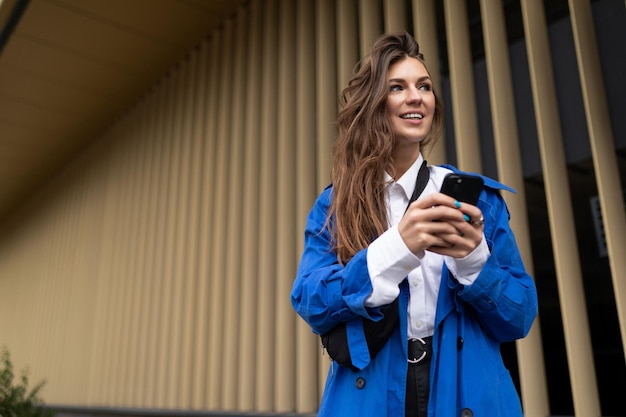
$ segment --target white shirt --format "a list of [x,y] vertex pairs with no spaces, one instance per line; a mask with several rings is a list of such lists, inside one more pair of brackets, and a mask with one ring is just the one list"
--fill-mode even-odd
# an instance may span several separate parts
[[[423,159],[421,155],[396,183],[387,175],[388,184],[386,192],[388,216],[390,228],[369,245],[367,256],[368,269],[373,288],[373,291],[365,301],[365,306],[374,307],[389,304],[399,295],[399,284],[408,276],[410,295],[409,305],[407,313],[408,337],[426,337],[433,334],[435,314],[443,262],[462,285],[472,285],[490,254],[484,235],[478,247],[465,258],[457,259],[425,251],[416,255],[409,250],[400,235],[397,226],[405,211],[415,186],[415,180]],[[422,194],[427,195],[439,191],[444,177],[451,170],[436,166],[428,166],[430,178]]]

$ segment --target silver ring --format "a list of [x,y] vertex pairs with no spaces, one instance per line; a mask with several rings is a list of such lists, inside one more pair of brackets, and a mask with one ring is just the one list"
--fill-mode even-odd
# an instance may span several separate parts
[[484,225],[484,217],[480,216],[482,217],[477,221],[472,221],[472,224],[478,226]]

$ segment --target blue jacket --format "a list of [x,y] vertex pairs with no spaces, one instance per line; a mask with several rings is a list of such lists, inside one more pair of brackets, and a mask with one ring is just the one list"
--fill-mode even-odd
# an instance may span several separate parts
[[[527,335],[537,314],[537,296],[534,282],[525,269],[509,224],[509,212],[499,190],[513,190],[489,178],[483,177],[485,185],[477,205],[482,211],[485,219],[484,232],[491,254],[475,282],[467,287],[459,283],[444,265],[437,305],[430,378],[431,384],[428,415],[432,417],[475,416],[522,416],[520,400],[508,369],[504,366],[500,352],[500,343],[517,340]],[[362,250],[344,265],[339,263],[334,253],[329,249],[330,234],[323,228],[330,203],[332,186],[329,185],[318,197],[307,218],[304,249],[292,289],[291,300],[294,309],[310,326],[315,334],[323,334],[340,322],[346,322],[350,353],[357,372],[332,361],[317,417],[404,416],[405,390],[407,367],[407,328],[406,315],[409,291],[406,278],[400,285],[399,306],[399,325],[390,339],[374,359],[370,360],[360,318],[380,319],[380,308],[364,308],[364,301],[372,290],[366,259],[367,249]],[[459,172],[455,167],[444,165],[448,169]]]

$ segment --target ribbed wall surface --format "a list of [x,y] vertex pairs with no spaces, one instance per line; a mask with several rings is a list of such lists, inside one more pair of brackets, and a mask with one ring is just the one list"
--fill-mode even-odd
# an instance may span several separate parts
[[[318,338],[294,315],[288,298],[300,251],[305,218],[317,194],[327,184],[338,92],[346,84],[356,60],[382,31],[406,29],[418,35],[437,86],[440,80],[433,0],[396,1],[364,0],[254,0],[195,50],[96,140],[88,150],[36,195],[0,237],[0,343],[7,343],[16,364],[29,364],[32,380],[48,379],[43,395],[50,404],[149,408],[291,412],[314,412],[325,380],[328,358],[321,355]],[[578,416],[599,416],[600,412],[580,270],[571,203],[567,183],[554,89],[542,1],[522,1],[534,103],[554,250],[573,396]],[[508,198],[518,243],[530,272],[533,268],[521,163],[502,4],[497,0],[481,0],[481,4],[497,166],[500,179],[518,190],[517,197]],[[600,72],[580,56],[588,121],[608,238],[609,256],[623,339],[626,261],[621,252],[626,245],[626,222],[619,198],[621,187],[610,133],[600,127],[608,117]],[[450,81],[458,165],[467,170],[482,171],[477,122],[465,2],[444,0]],[[521,386],[526,416],[549,416],[539,319],[528,338],[517,344]],[[571,0],[576,41],[588,40],[591,17],[588,2]],[[431,163],[445,162],[445,148],[442,140],[428,158]],[[581,53],[598,54],[593,43],[581,47]]]

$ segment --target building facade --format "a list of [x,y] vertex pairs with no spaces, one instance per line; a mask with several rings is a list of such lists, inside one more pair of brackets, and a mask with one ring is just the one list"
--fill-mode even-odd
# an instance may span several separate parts
[[539,296],[539,316],[527,339],[503,346],[504,356],[518,386],[526,416],[572,415],[589,417],[625,415],[622,396],[626,389],[626,219],[624,201],[626,174],[626,9],[623,0],[318,0],[250,0],[215,28],[132,104],[88,140],[88,144],[0,221],[0,345],[7,345],[18,367],[28,366],[32,380],[46,379],[42,395],[47,404],[67,408],[150,411],[315,414],[329,364],[317,338],[290,308],[289,295],[301,249],[305,218],[317,194],[329,181],[331,148],[339,93],[373,40],[383,32],[408,30],[419,42],[446,109],[446,135],[425,158],[431,163],[450,162],[465,170],[485,173],[515,188],[518,193],[505,196],[511,212],[511,223],[527,267],[535,278]]

